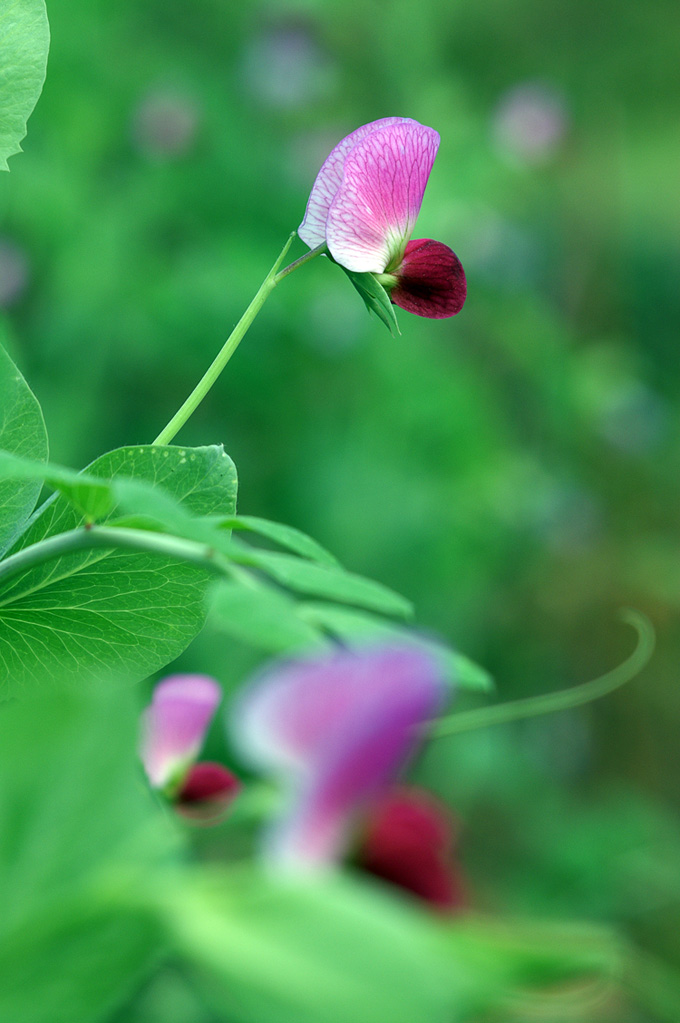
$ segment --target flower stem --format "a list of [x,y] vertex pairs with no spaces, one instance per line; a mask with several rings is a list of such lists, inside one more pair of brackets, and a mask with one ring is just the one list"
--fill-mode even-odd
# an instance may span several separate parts
[[215,383],[270,294],[280,280],[299,266],[320,254],[325,248],[325,244],[310,251],[279,272],[280,267],[297,233],[292,232],[279,256],[253,299],[222,348],[200,381],[176,413],[154,441],[155,444],[164,445],[169,444],[199,405]]
[[54,535],[27,547],[0,561],[0,584],[12,577],[37,565],[74,552],[95,549],[122,549],[148,552],[167,556],[179,561],[184,561],[198,565],[213,574],[231,576],[239,572],[238,566],[232,566],[227,558],[206,544],[148,530],[122,527],[90,526]]
[[638,642],[634,651],[621,665],[596,679],[572,688],[486,708],[481,708],[448,716],[432,723],[428,728],[430,737],[437,738],[492,725],[541,715],[582,705],[608,694],[636,676],[649,661],[654,650],[655,642],[654,630],[648,619],[639,612],[627,610],[622,613],[623,620],[637,630]]
[[277,283],[300,266],[319,255],[328,253],[327,247],[325,241],[319,245],[294,261],[276,274],[275,281]]

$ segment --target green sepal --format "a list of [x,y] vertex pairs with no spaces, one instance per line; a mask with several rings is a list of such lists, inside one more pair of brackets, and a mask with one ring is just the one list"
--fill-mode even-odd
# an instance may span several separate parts
[[375,313],[387,327],[393,337],[401,334],[395,312],[387,291],[373,273],[362,273],[351,271],[345,268],[341,267],[350,280],[352,284],[361,296],[368,311]]

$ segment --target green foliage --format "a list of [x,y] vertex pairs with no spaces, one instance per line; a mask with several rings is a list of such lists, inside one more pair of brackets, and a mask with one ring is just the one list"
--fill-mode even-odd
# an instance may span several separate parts
[[[26,382],[4,349],[0,345],[0,459],[3,451],[37,460],[45,460],[47,456],[47,436],[40,406]],[[30,476],[17,485],[16,478],[4,478],[0,474],[0,557],[8,547],[34,507],[41,488],[41,476]]]
[[300,616],[298,604],[283,592],[251,580],[244,582],[237,581],[223,582],[216,585],[212,592],[210,623],[214,628],[254,647],[272,653],[290,652],[323,645],[322,634]]
[[164,946],[160,925],[145,908],[141,893],[177,843],[140,780],[136,752],[136,711],[130,692],[101,693],[43,697],[5,705],[0,716],[0,768],[4,781],[0,794],[0,897],[4,908],[0,922],[0,1018],[28,1023],[86,1023],[103,1018],[135,986],[159,958]]
[[299,530],[292,527],[253,516],[240,516],[231,520],[226,520],[221,524],[233,530],[251,532],[258,534],[291,551],[301,556],[328,566],[337,565],[337,559],[314,540]]
[[308,603],[300,609],[301,616],[307,621],[323,629],[343,642],[410,640],[420,642],[434,653],[446,670],[450,683],[466,690],[488,692],[493,690],[493,680],[485,670],[460,653],[451,650],[439,642],[408,631],[402,626],[360,611],[317,603]]
[[[23,287],[0,298],[1,333],[45,408],[55,461],[76,466],[130,439],[152,438],[208,363],[258,285],[284,235],[300,221],[313,176],[333,141],[376,116],[405,113],[437,128],[443,138],[415,233],[440,238],[456,249],[468,273],[470,296],[461,316],[438,325],[403,314],[403,335],[388,339],[327,261],[315,261],[280,284],[217,387],[181,436],[189,446],[224,440],[241,473],[240,507],[260,518],[293,522],[339,555],[339,561],[413,599],[421,625],[491,668],[502,701],[576,684],[622,659],[627,642],[612,625],[622,603],[647,610],[659,633],[658,655],[643,681],[592,709],[442,740],[426,750],[414,776],[452,806],[460,819],[458,848],[472,903],[508,918],[508,939],[463,919],[448,943],[457,1014],[468,1021],[677,1023],[678,981],[655,957],[680,963],[677,922],[677,611],[678,404],[677,173],[680,139],[676,127],[678,24],[673,0],[645,9],[631,0],[577,1],[556,10],[529,0],[462,5],[400,0],[387,20],[355,2],[299,4],[295,19],[273,6],[127,0],[105,7],[82,0],[49,0],[54,33],[48,90],[30,121],[31,159],[0,181],[0,257],[12,246],[27,264]],[[143,965],[123,918],[139,921],[140,936],[158,913],[128,888],[126,908],[115,910],[121,938],[98,942],[92,972],[66,956],[70,940],[83,956],[107,908],[85,911],[75,895],[60,912],[58,888],[51,908],[12,924],[19,962],[3,930],[1,1018],[45,1022],[89,1017],[69,985],[106,984],[105,957],[123,998],[101,997],[97,1018],[127,1023],[188,1019],[234,1023],[233,1000],[204,932],[186,955],[200,972],[220,977],[210,1010],[181,952],[151,980],[157,1014],[123,982],[116,954]],[[356,606],[294,596],[257,567],[243,543],[229,580],[215,584],[215,612],[177,669],[210,671],[234,688],[265,651],[294,650],[320,636],[365,638],[401,627]],[[508,144],[501,115],[514,87],[539,81],[559,101],[563,134],[544,158],[533,161]],[[5,543],[23,526],[42,476],[15,462],[11,485],[0,485]],[[50,482],[83,518],[101,519],[115,490],[85,478],[51,475]],[[51,861],[62,823],[76,853],[87,831],[67,831],[71,808],[56,800],[54,819],[16,847],[24,862]],[[193,837],[195,855],[226,861],[250,844],[228,828]],[[121,490],[128,526],[173,538],[173,527]],[[602,921],[602,968],[588,959],[592,935],[547,923],[570,915]],[[93,725],[97,745],[79,762],[78,789],[103,755],[108,736]],[[16,802],[31,805],[46,776],[30,774]],[[234,515],[199,525],[219,532],[226,551]],[[198,863],[191,872],[188,917],[203,891]],[[331,930],[308,952],[313,975],[324,943],[333,966]],[[49,734],[19,730],[29,759]],[[325,562],[280,536],[268,539],[302,558]],[[3,438],[0,448],[39,463],[45,450],[16,450]],[[651,955],[626,952],[624,933],[635,934]],[[3,778],[14,781],[19,769],[0,751]],[[546,919],[544,930],[517,923],[515,914]],[[0,1],[0,19],[29,5]],[[107,819],[107,798],[99,797],[96,817]],[[212,752],[230,754],[216,732]],[[468,677],[457,657],[450,676]]]
[[[411,639],[409,632],[365,611],[400,618],[412,616],[411,604],[387,588],[343,570],[335,558],[302,532],[263,519],[235,517],[236,481],[234,466],[220,448],[192,449],[153,447],[120,449],[102,457],[83,474],[0,452],[0,481],[46,480],[60,492],[40,508],[0,570],[0,650],[5,652],[5,696],[30,691],[31,679],[49,677],[53,685],[76,685],[101,673],[134,680],[161,668],[186,645],[203,623],[202,602],[210,573],[228,577],[212,593],[212,624],[219,630],[270,653],[324,646],[328,636],[361,643],[366,637]],[[438,645],[437,649],[458,684],[473,689],[488,681],[482,670]],[[294,555],[252,547],[230,537],[234,529],[257,535],[298,552]],[[301,606],[279,589],[325,598],[326,604]],[[167,544],[154,544],[153,533],[169,539]],[[364,609],[351,611],[334,602]]]
[[495,1003],[512,1004],[513,1018],[568,1021],[597,1019],[601,1010],[616,1002],[621,983],[630,965],[630,951],[616,935],[606,928],[588,924],[541,923],[518,920],[497,921],[474,918],[454,924],[448,929],[446,940],[459,971],[457,1003],[462,1019],[473,1019]]
[[234,1023],[366,1023],[386,1019],[399,1023],[448,1023],[455,1018],[455,980],[438,946],[436,929],[426,917],[366,887],[342,878],[282,883],[256,871],[215,871],[188,879],[182,888],[168,894],[166,910],[177,947],[212,981],[213,1000]]
[[8,170],[7,158],[21,151],[20,143],[26,133],[26,123],[38,99],[44,83],[49,45],[49,30],[44,0],[4,0],[0,6],[0,170]]
[[[201,628],[205,619],[205,595],[209,580],[202,569],[154,554],[107,550],[85,550],[35,566],[9,579],[0,593],[0,658],[3,696],[22,694],[38,685],[75,686],[98,677],[116,677],[122,681],[137,681],[161,668],[182,651]],[[88,475],[110,480],[120,476],[151,482],[198,514],[235,512],[236,480],[233,464],[219,447],[188,450],[177,448],[129,447],[106,454],[88,467]],[[82,525],[83,518],[63,494],[43,504],[16,546],[16,551]]]
[[243,554],[244,562],[264,571],[280,584],[303,594],[322,597],[330,600],[353,604],[391,616],[410,618],[414,612],[411,603],[380,584],[333,567],[303,560],[284,553],[250,550]]

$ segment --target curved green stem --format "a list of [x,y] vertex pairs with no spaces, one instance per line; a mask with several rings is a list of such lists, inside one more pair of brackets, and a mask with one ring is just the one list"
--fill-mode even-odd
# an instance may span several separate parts
[[232,576],[236,570],[228,559],[206,544],[148,530],[116,527],[92,526],[81,528],[52,536],[25,548],[6,558],[0,562],[0,584],[34,566],[74,552],[97,548],[137,550],[165,555],[177,560],[193,563],[215,574]]
[[636,676],[649,661],[654,650],[655,642],[654,630],[648,619],[638,611],[628,610],[622,613],[623,620],[637,630],[638,640],[635,650],[621,665],[596,679],[569,689],[520,700],[496,706],[463,712],[446,717],[432,723],[428,728],[430,737],[437,738],[492,725],[537,716],[583,705],[610,693]]
[[278,282],[299,266],[325,251],[325,244],[313,249],[281,271],[279,269],[297,233],[292,232],[279,256],[256,294],[215,359],[197,385],[176,413],[154,441],[155,444],[164,445],[170,443],[202,401],[216,381],[264,304],[267,298]]

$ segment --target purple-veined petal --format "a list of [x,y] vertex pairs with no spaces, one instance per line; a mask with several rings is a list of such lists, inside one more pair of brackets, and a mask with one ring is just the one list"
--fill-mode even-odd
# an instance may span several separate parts
[[382,272],[395,260],[400,258],[417,219],[426,185],[439,145],[439,136],[437,132],[416,122],[409,122],[386,127],[372,133],[353,146],[345,158],[342,180],[329,209],[326,225],[326,241],[332,257],[344,267],[355,272]]
[[326,241],[326,223],[330,206],[340,186],[345,160],[351,149],[364,138],[376,131],[395,124],[408,123],[416,123],[407,118],[386,117],[362,126],[344,138],[333,149],[322,166],[312,188],[303,220],[298,230],[298,235],[311,249]]
[[141,756],[149,780],[154,787],[163,788],[185,770],[197,756],[212,718],[221,698],[221,689],[218,683],[210,677],[199,675],[177,675],[166,678],[155,687],[151,704],[144,713],[142,724]]
[[384,789],[418,742],[418,726],[437,712],[443,693],[442,673],[435,659],[421,647],[402,644],[334,652],[323,657],[276,666],[251,684],[234,709],[233,726],[235,741],[252,765],[279,776],[286,790],[287,804],[270,831],[266,853],[271,862],[280,869],[319,868],[339,857],[345,847],[354,816]]
[[450,248],[442,243],[428,239],[408,241],[402,263],[396,274],[397,283],[389,294],[393,303],[414,314],[431,318],[445,318],[457,314],[464,304],[467,292],[466,277],[460,261]]

